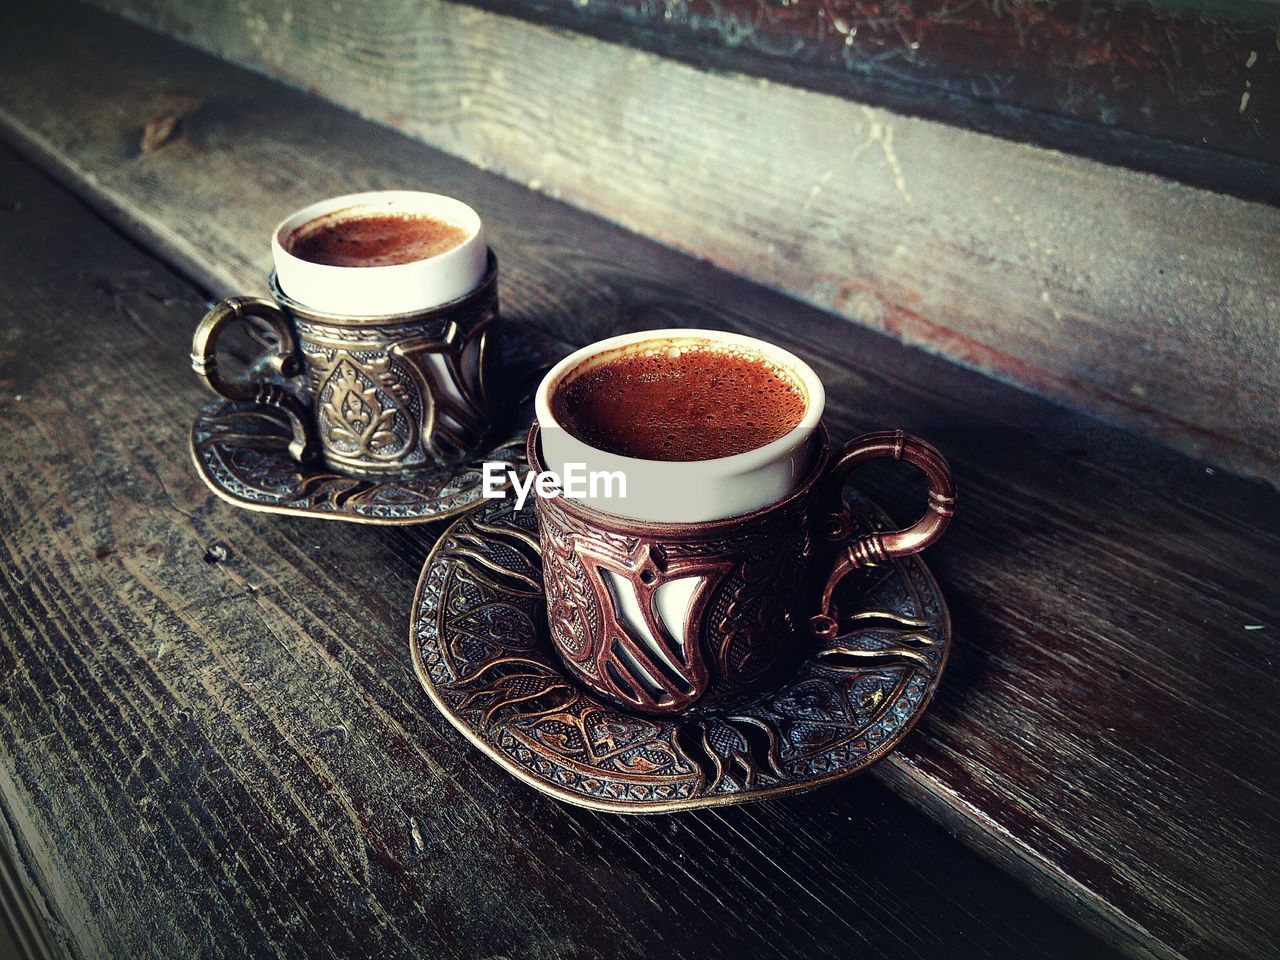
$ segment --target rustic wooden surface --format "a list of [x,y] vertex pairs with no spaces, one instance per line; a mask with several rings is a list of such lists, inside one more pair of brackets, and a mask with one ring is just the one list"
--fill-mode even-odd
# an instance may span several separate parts
[[[709,73],[631,49],[436,0],[403,0],[374,4],[298,4],[291,0],[97,0],[105,5],[399,128],[435,146],[856,321],[1228,465],[1280,482],[1280,410],[1269,387],[1280,373],[1280,210],[1089,161],[755,78]],[[96,40],[78,26],[53,39],[15,26],[5,47],[4,108],[55,149],[85,144],[80,122],[65,127],[58,104],[79,100],[104,59],[123,83],[108,93],[131,107],[92,117],[100,152],[113,156],[147,124],[184,116],[197,134],[225,116],[227,106],[160,51],[122,31],[93,22]],[[187,147],[180,136],[136,167],[167,172]],[[146,62],[161,85],[139,86],[133,60]],[[81,72],[68,76],[62,51],[81,62]],[[1001,5],[1028,13],[1044,9],[1038,2]],[[85,24],[81,15],[57,14],[59,24]],[[1260,86],[1257,103],[1280,101]],[[39,18],[43,6],[14,5]]]
[[1061,149],[1272,202],[1280,201],[1280,47],[1274,41],[1280,13],[1268,0],[1182,0],[1172,3],[1136,3],[1119,0],[1043,0],[1036,2],[925,0],[873,3],[862,0],[792,0],[774,5],[748,0],[694,0],[661,4],[636,0],[462,0],[495,12],[584,32],[705,67],[745,72]]
[[[66,15],[61,23],[69,56],[54,70],[52,47],[39,30],[16,31],[26,44],[5,47],[0,109],[17,141],[131,231],[218,292],[261,291],[268,232],[275,219],[309,199],[350,189],[393,185],[428,186],[470,199],[482,210],[502,262],[506,314],[577,343],[618,331],[676,323],[734,328],[781,341],[810,359],[830,389],[830,423],[836,436],[898,424],[933,439],[950,456],[963,492],[958,521],[929,559],[952,603],[957,628],[954,660],[930,716],[876,776],[1050,898],[1135,954],[1171,957],[1266,956],[1280,935],[1274,889],[1280,855],[1273,805],[1278,770],[1275,584],[1280,516],[1276,494],[737,279],[326,106],[158,38],[141,38],[100,18]],[[425,548],[407,533],[379,536],[364,554],[309,553],[311,525],[257,519],[247,548],[209,526],[199,532],[228,541],[236,562],[215,565],[240,592],[292,617],[280,641],[310,662],[328,656],[369,684],[382,683],[345,645],[350,624],[398,667],[411,568]],[[149,464],[110,474],[117,482],[156,488],[156,470],[179,507],[208,524],[233,524],[231,509],[207,502],[185,467],[143,447]],[[855,784],[806,800],[752,809],[746,835],[775,835],[789,852],[827,801],[868,788]],[[547,816],[541,802],[506,783],[487,788],[486,817],[514,802],[531,817]],[[256,651],[239,606],[198,632]],[[859,481],[900,515],[915,512],[912,496],[881,472]],[[445,732],[429,749],[446,751],[474,783],[483,769]],[[181,118],[158,149],[139,151],[146,130],[171,113]],[[335,592],[326,572],[334,568],[368,570],[369,579]],[[252,731],[268,725],[242,692],[231,699]],[[395,717],[435,730],[413,699],[396,708]],[[139,597],[169,590],[160,574],[131,559],[150,585]],[[302,584],[267,563],[272,551],[301,568]],[[184,375],[182,349],[170,360],[173,390]],[[326,737],[304,736],[355,763]],[[59,570],[67,583],[79,574],[68,560]],[[151,399],[167,389],[138,386]],[[321,767],[320,783],[338,782]]]
[[202,294],[0,146],[0,677],[0,825],[40,898],[61,947],[75,957],[636,957],[851,956],[1095,957],[1106,949],[869,779],[790,801],[700,815],[622,819],[563,806],[519,784],[469,745],[433,710],[413,675],[406,647],[407,615],[418,571],[438,529],[369,528],[248,514],[215,499],[196,479],[185,450],[189,419],[205,397],[185,365],[191,322],[204,308]]
[[0,813],[0,958],[7,960],[50,960],[57,955],[48,936],[45,922],[32,892],[35,885],[28,871],[18,865],[13,854],[16,848],[13,835]]

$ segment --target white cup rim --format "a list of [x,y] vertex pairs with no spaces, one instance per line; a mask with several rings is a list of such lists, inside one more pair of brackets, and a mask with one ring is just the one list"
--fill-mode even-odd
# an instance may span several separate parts
[[[380,190],[342,195],[318,201],[296,211],[281,220],[272,233],[273,254],[284,258],[288,262],[299,262],[314,268],[344,272],[371,278],[386,277],[426,261],[443,264],[463,256],[465,247],[483,230],[479,215],[468,204],[447,195],[411,190]],[[454,247],[435,255],[397,264],[370,266],[348,266],[316,263],[293,255],[284,244],[284,237],[309,222],[324,216],[346,210],[375,210],[379,207],[402,214],[416,213],[437,216],[467,231],[466,239]]]
[[[819,377],[806,362],[789,351],[761,339],[731,332],[698,328],[664,328],[614,336],[585,346],[565,357],[549,370],[542,380],[535,395],[535,414],[544,434],[548,427],[562,430],[578,444],[591,451],[594,462],[606,469],[628,471],[659,464],[665,475],[677,481],[682,477],[701,480],[747,472],[784,458],[813,435],[825,409],[825,390]],[[800,420],[788,433],[766,444],[738,454],[705,460],[671,461],[631,457],[604,451],[573,435],[553,416],[550,401],[551,393],[569,373],[597,355],[648,341],[700,340],[743,347],[756,351],[796,375],[805,391],[806,407]]]
[[[307,308],[334,315],[384,315],[416,312],[457,300],[472,291],[485,276],[488,254],[481,218],[467,203],[446,195],[413,190],[380,190],[347,194],[323,199],[293,212],[278,223],[271,235],[271,251],[281,292]],[[294,255],[287,249],[290,235],[309,222],[349,211],[351,215],[382,213],[429,216],[460,227],[467,235],[458,245],[437,254],[400,263],[369,266],[346,266],[316,263]]]

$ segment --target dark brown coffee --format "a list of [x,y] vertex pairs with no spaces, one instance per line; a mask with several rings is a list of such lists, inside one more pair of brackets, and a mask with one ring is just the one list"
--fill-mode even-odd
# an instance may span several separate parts
[[598,449],[623,456],[660,461],[698,461],[736,455],[765,445],[789,433],[802,419],[806,405],[804,390],[793,374],[760,355],[717,344],[676,344],[621,355],[601,362],[560,385],[551,396],[551,412],[560,425],[578,439]]
[[380,213],[374,215],[339,212],[306,223],[287,238],[284,246],[294,256],[316,264],[345,267],[366,267],[404,264],[436,256],[462,244],[469,236],[464,229],[446,221],[425,215]]

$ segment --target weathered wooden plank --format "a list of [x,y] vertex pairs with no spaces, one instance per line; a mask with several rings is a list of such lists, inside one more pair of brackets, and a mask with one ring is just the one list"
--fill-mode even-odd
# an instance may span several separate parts
[[[945,687],[926,721],[879,775],[1052,898],[1134,952],[1164,956],[1266,955],[1280,925],[1269,891],[1280,859],[1269,799],[1278,791],[1274,568],[1280,519],[1275,494],[843,322],[622,231],[306,97],[103,17],[67,11],[54,32],[29,27],[7,54],[0,110],[28,151],[41,155],[97,204],[115,209],[138,235],[167,246],[182,268],[224,292],[259,289],[268,261],[264,238],[277,218],[310,199],[351,189],[404,184],[438,189],[471,199],[487,219],[502,265],[506,314],[578,342],[629,329],[683,323],[743,330],[785,343],[811,360],[830,389],[830,422],[837,436],[898,423],[936,440],[950,456],[965,493],[961,516],[930,559],[957,613],[957,649]],[[183,119],[166,146],[147,154],[136,150],[150,121],[176,111]],[[859,481],[904,516],[917,506],[883,474],[870,472]],[[789,836],[797,808],[781,805],[758,823]],[[391,601],[376,600],[380,625],[392,624]]]
[[[434,0],[368,4],[296,4],[289,0],[225,0],[196,4],[173,0],[98,0],[103,4],[397,127],[435,146],[842,315],[1246,472],[1280,481],[1280,412],[1270,389],[1280,373],[1280,211],[1069,156],[762,80],[708,73],[637,51]],[[25,50],[18,31],[6,76],[16,102],[40,102],[50,67]],[[187,114],[193,106],[175,89],[162,109]]]
[[844,96],[911,115],[929,117],[1270,202],[1280,199],[1280,101],[1270,95],[1280,84],[1280,50],[1274,42],[1280,11],[1266,0],[1189,0],[1173,3],[1129,3],[1118,0],[1049,0],[1031,5],[988,0],[959,5],[949,0],[900,0],[889,4],[860,0],[792,0],[776,5],[747,0],[691,0],[661,4],[640,0],[462,0],[494,12],[579,31],[700,66],[740,72]]
[[743,957],[937,956],[944,949],[975,957],[1095,957],[1108,951],[869,780],[787,802],[679,818],[614,818],[560,805],[517,783],[459,738],[418,689],[405,649],[406,615],[419,567],[438,529],[352,527],[243,513],[212,497],[194,476],[185,447],[190,416],[205,398],[184,363],[191,323],[204,297],[46,179],[0,147],[0,676],[0,806],[22,863],[51,905],[67,951],[77,957]]
[[48,934],[45,912],[34,889],[33,879],[17,864],[15,855],[16,843],[7,822],[0,815],[0,956],[17,960],[50,960],[60,954],[55,953]]

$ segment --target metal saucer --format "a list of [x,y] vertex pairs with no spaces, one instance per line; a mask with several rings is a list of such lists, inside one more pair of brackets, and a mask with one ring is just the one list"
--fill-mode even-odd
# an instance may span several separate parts
[[[438,541],[421,574],[411,614],[410,651],[418,678],[434,705],[466,737],[515,777],[563,801],[608,812],[646,814],[736,803],[811,789],[858,773],[893,749],[922,715],[938,685],[951,642],[950,616],[936,583],[919,557],[893,561],[847,578],[838,595],[840,609],[848,612],[835,639],[814,642],[791,673],[754,701],[697,717],[661,719],[632,715],[589,694],[572,681],[548,642],[534,506],[517,511],[511,498],[491,502],[454,522]],[[866,498],[851,490],[847,495],[857,526],[863,530],[893,528],[886,516]]]
[[244,509],[369,524],[412,524],[447,519],[473,508],[483,500],[481,465],[486,461],[501,461],[523,468],[526,425],[505,437],[466,463],[442,467],[404,477],[376,480],[357,478],[330,470],[320,463],[303,467],[287,453],[292,431],[284,415],[276,409],[250,402],[219,401],[204,407],[195,421],[190,438],[190,450],[200,478],[218,497]]

